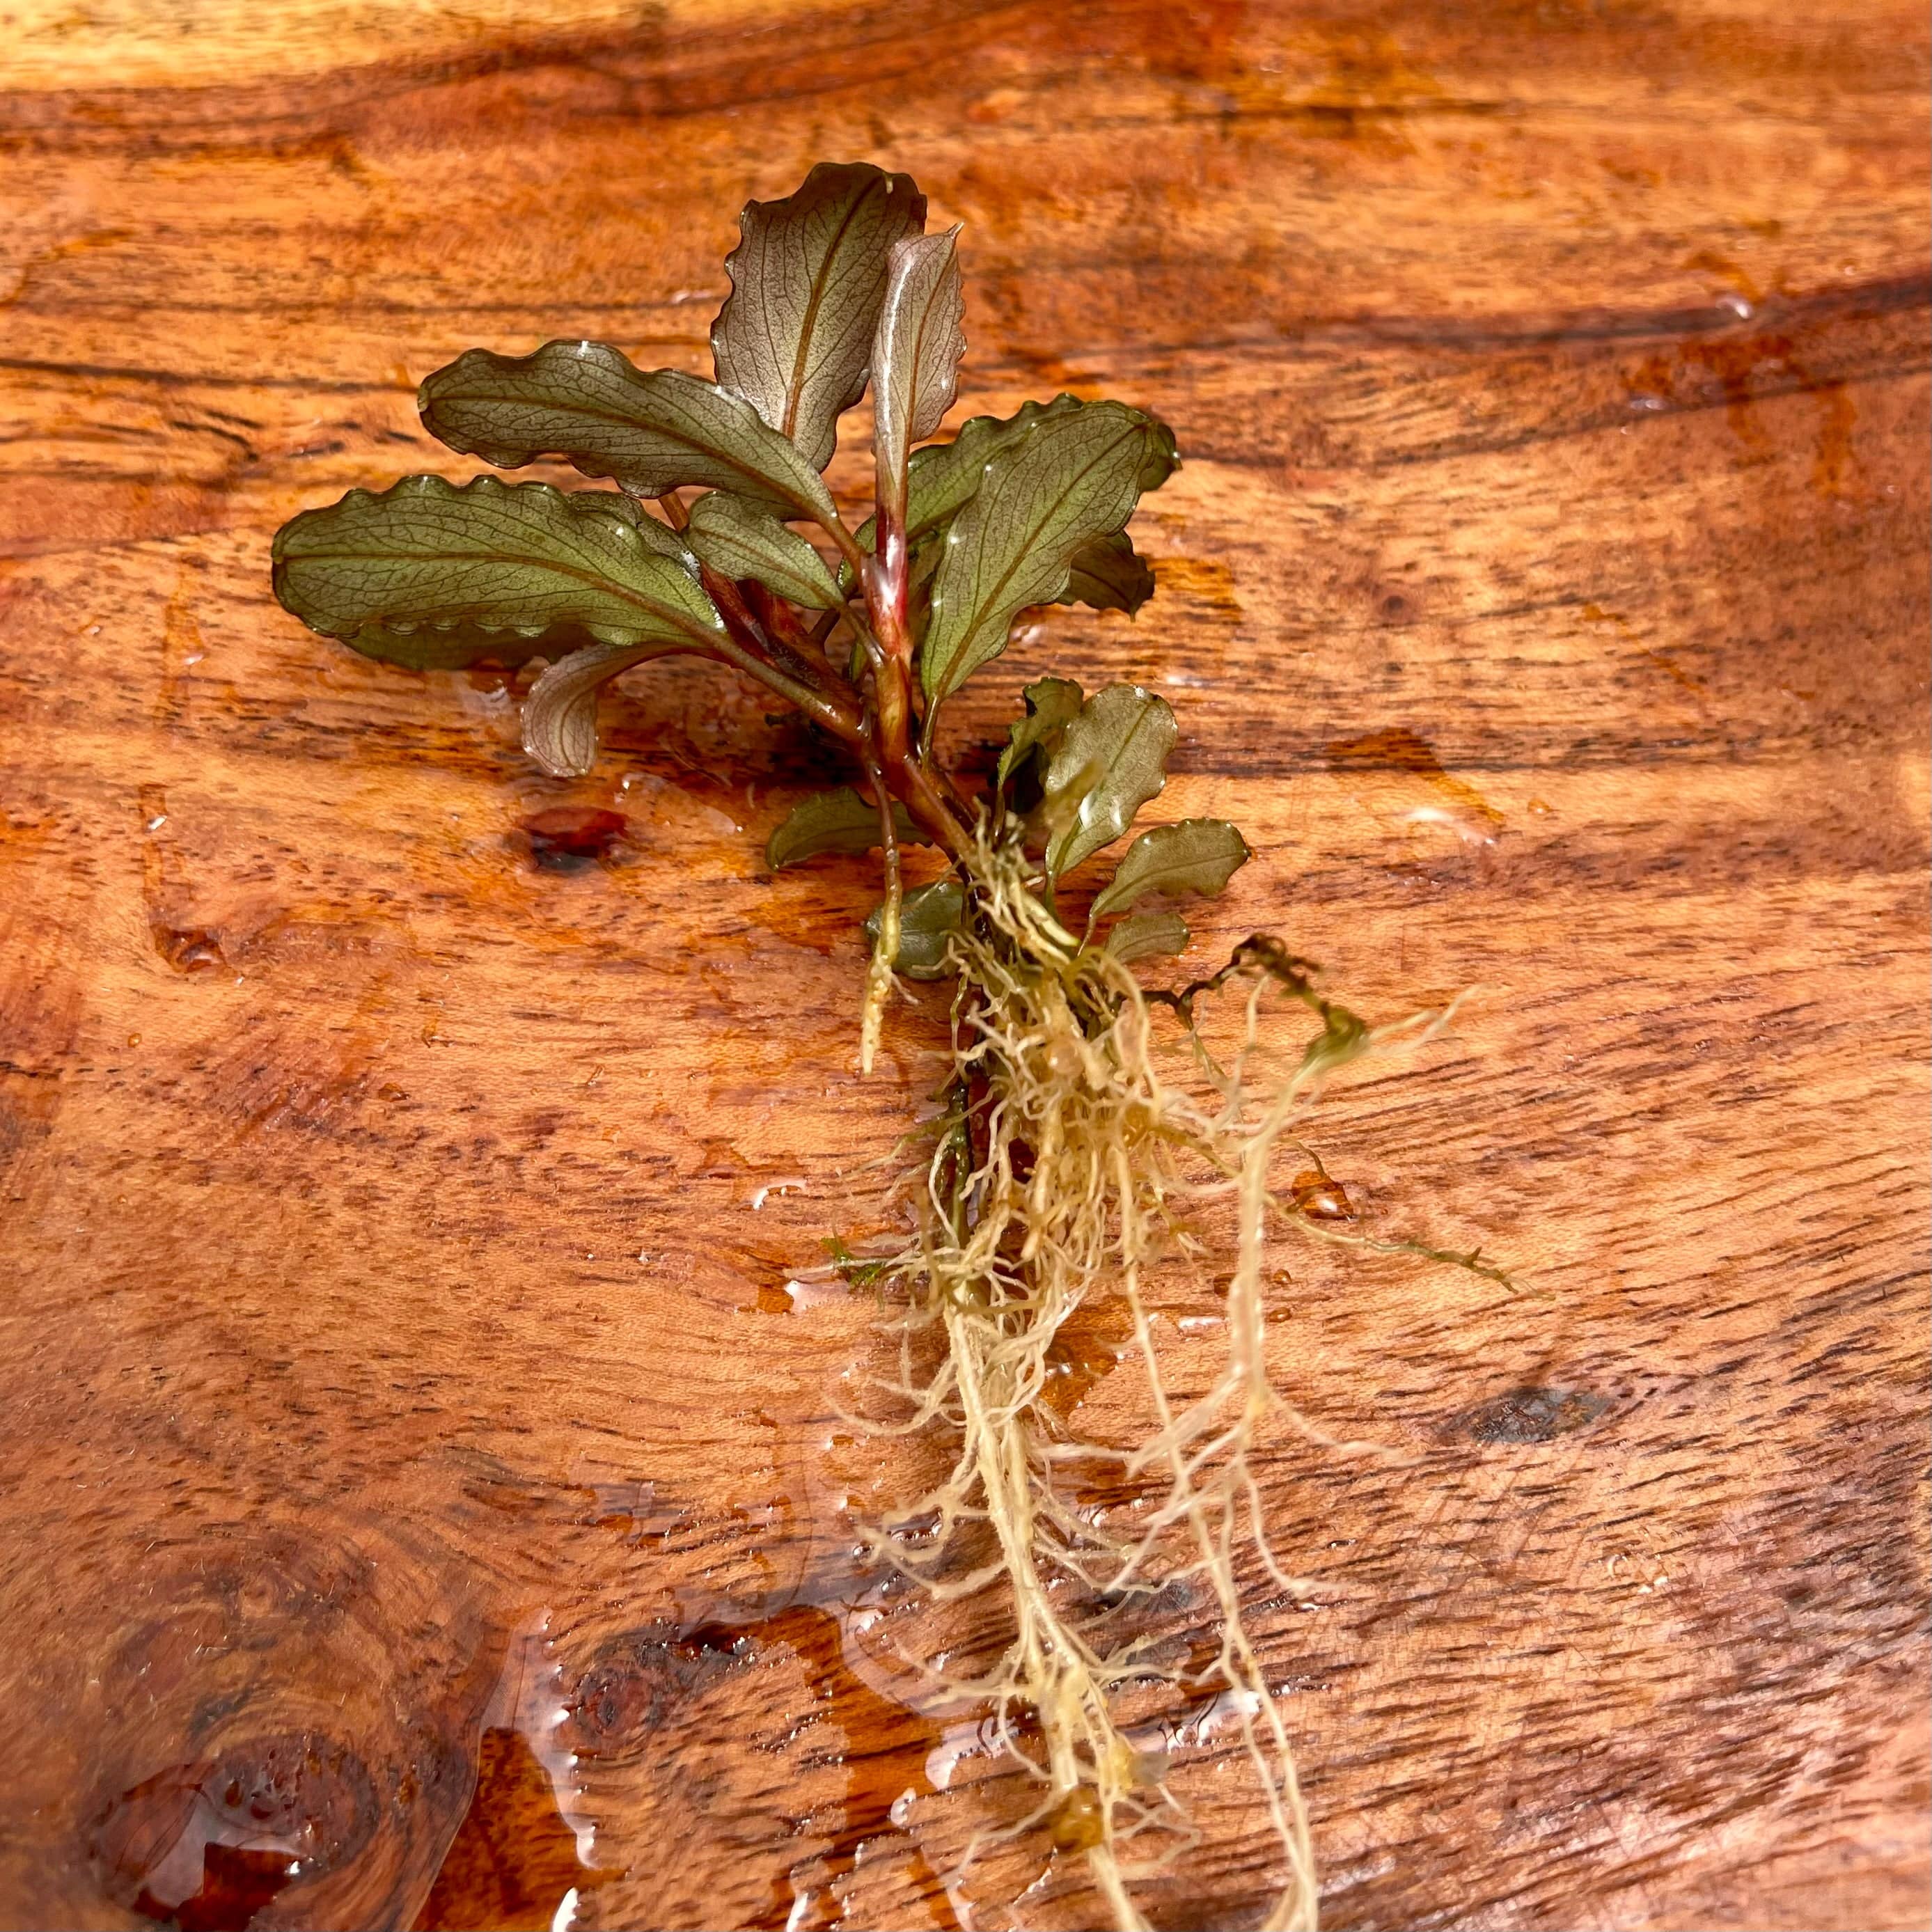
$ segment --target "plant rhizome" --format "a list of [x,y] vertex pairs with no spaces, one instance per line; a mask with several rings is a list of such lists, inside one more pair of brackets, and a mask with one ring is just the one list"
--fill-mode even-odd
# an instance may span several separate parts
[[[1118,1714],[1123,1693],[1164,1676],[1222,1693],[1277,1840],[1282,1881],[1265,1922],[1284,1929],[1315,1924],[1314,1860],[1288,1738],[1243,1622],[1237,1560],[1288,1584],[1268,1549],[1250,1451],[1274,1414],[1262,1346],[1268,1244],[1280,1226],[1346,1239],[1279,1177],[1319,1082],[1376,1036],[1317,990],[1306,962],[1257,937],[1218,971],[1177,990],[1149,990],[1133,969],[1187,945],[1176,898],[1220,892],[1250,853],[1232,824],[1196,818],[1142,831],[1073,916],[1060,882],[1118,840],[1160,789],[1177,727],[1168,704],[1138,686],[1034,683],[988,784],[973,794],[934,755],[941,710],[1031,607],[1072,602],[1132,614],[1154,587],[1125,530],[1138,500],[1177,466],[1171,431],[1142,409],[1065,394],[930,441],[953,402],[964,342],[957,229],[926,232],[926,202],[910,178],[864,164],[819,165],[791,196],[748,206],[712,340],[716,380],[636,367],[605,344],[554,340],[520,357],[472,349],[421,386],[422,421],[446,445],[506,470],[558,458],[615,489],[415,476],[295,517],[274,544],[275,593],[298,618],[373,658],[419,670],[544,660],[522,712],[526,750],[553,776],[592,768],[602,687],[646,661],[680,652],[714,658],[760,683],[844,750],[853,783],[800,802],[770,840],[772,867],[878,850],[884,878],[860,1006],[860,1058],[868,1071],[898,977],[950,982],[952,1058],[939,1118],[904,1144],[905,1240],[864,1264],[901,1336],[898,1426],[938,1431],[950,1444],[944,1481],[870,1532],[876,1555],[938,1594],[1004,1590],[1012,1640],[978,1690],[1000,1740],[1038,1784],[1024,1819],[1085,1865],[1119,1927],[1144,1924],[1133,1886],[1192,1842],[1184,1808]],[[1045,1397],[1054,1341],[1076,1308],[1118,1297],[1146,1372],[1150,1427],[1114,1470],[1156,1499],[1124,1536],[1080,1504],[1081,1474],[1104,1453],[1072,1440]],[[1222,1371],[1196,1400],[1171,1400],[1157,1360],[1144,1274],[1160,1256],[1190,1254],[1201,1203],[1218,1200],[1234,1222]],[[1167,1670],[1090,1612],[1183,1577],[1212,1606],[1216,1653]],[[876,490],[869,517],[848,522],[824,481],[840,418],[871,386]],[[1309,1021],[1286,1060],[1268,1058],[1264,1006],[1286,1000]],[[914,847],[936,848],[940,875],[913,888],[902,866]],[[1228,1036],[1210,1050],[1196,1010],[1218,1000]]]

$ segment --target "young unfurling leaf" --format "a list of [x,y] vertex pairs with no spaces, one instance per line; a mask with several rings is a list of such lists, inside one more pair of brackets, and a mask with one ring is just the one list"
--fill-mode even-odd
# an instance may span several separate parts
[[1132,915],[1119,921],[1109,934],[1103,950],[1126,964],[1145,957],[1178,954],[1184,950],[1190,938],[1189,928],[1178,915],[1168,910]]
[[1062,604],[1082,603],[1098,610],[1116,610],[1132,616],[1154,592],[1154,574],[1123,530],[1096,540],[1082,548],[1072,560],[1067,588],[1055,602]]
[[734,287],[715,321],[711,338],[718,385],[750,403],[768,425],[790,439],[814,470],[822,470],[834,453],[838,415],[857,401],[865,388],[892,244],[923,230],[926,202],[908,176],[886,173],[869,164],[819,164],[794,195],[767,202],[750,202],[740,216],[742,239],[724,263]]
[[938,235],[910,236],[894,244],[873,354],[877,500],[904,522],[910,449],[936,430],[956,394],[958,365],[965,346],[962,326],[964,310],[956,250],[958,226]]
[[1040,815],[1046,829],[1046,861],[1049,876],[1056,878],[1124,832],[1140,806],[1156,794],[1165,784],[1165,762],[1178,736],[1173,713],[1164,700],[1136,686],[1109,686],[1089,700],[1066,727],[1047,770]]
[[[380,494],[353,490],[334,506],[301,514],[279,532],[274,546],[275,592],[286,608],[313,628],[400,662],[424,635],[498,634],[508,640],[542,640],[559,626],[574,626],[595,642],[628,645],[662,642],[704,651],[724,632],[719,615],[688,570],[662,552],[634,518],[605,507],[616,500],[598,492],[566,493],[540,483],[511,485],[485,476],[459,488],[434,476],[406,478]],[[384,637],[398,640],[401,650],[381,648]]]
[[[944,977],[947,970],[948,941],[959,925],[964,908],[964,890],[958,879],[950,875],[907,894],[902,902],[899,943],[893,964],[895,970],[910,979],[927,980]],[[869,915],[864,928],[868,938],[877,943],[884,908]]]
[[1123,910],[1148,893],[1218,895],[1233,874],[1251,855],[1244,840],[1232,824],[1219,820],[1195,818],[1151,828],[1132,842],[1124,855],[1110,884],[1094,899],[1089,925],[1110,913]]
[[518,358],[473,349],[423,382],[418,404],[425,428],[450,447],[505,468],[517,468],[544,456],[564,458],[588,476],[610,478],[640,496],[657,496],[679,487],[697,485],[728,490],[762,503],[783,518],[836,522],[833,502],[816,470],[743,399],[680,370],[640,371],[617,350],[602,343],[556,340]]
[[1074,680],[1048,677],[1028,686],[1024,692],[1026,712],[1010,729],[1008,744],[1000,756],[996,773],[995,784],[1001,788],[1037,749],[1051,754],[1066,725],[1079,712],[1084,698],[1081,686]]
[[1072,560],[1090,543],[1124,527],[1149,473],[1164,475],[1172,441],[1163,427],[1124,405],[1101,401],[1064,412],[1044,412],[1030,432],[990,460],[979,488],[953,518],[933,588],[931,621],[921,655],[921,676],[929,700],[941,700],[1005,646],[1012,618],[1027,606],[1052,602],[1066,590]]
[[[878,806],[853,787],[844,787],[810,796],[797,805],[771,836],[766,848],[766,862],[775,872],[827,853],[861,854],[880,844],[881,831]],[[902,845],[930,843],[902,805],[894,802],[893,820],[896,838]]]
[[756,504],[716,490],[700,496],[692,506],[685,539],[699,558],[721,574],[732,580],[755,579],[778,596],[809,608],[836,610],[844,602],[837,585],[820,556],[803,538]]

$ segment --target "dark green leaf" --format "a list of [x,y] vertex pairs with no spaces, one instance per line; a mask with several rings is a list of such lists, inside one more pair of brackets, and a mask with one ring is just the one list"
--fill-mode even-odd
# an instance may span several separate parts
[[576,512],[584,514],[602,513],[616,516],[638,529],[647,548],[682,566],[694,580],[699,574],[698,561],[680,536],[665,522],[647,512],[634,497],[617,491],[584,490],[570,492]]
[[904,510],[910,447],[935,430],[956,394],[957,367],[965,346],[956,226],[940,235],[910,236],[894,244],[874,350],[876,476],[878,502]]
[[[1028,401],[1011,418],[977,417],[963,424],[953,442],[917,448],[910,453],[907,526],[909,542],[916,544],[938,533],[979,490],[988,462],[1016,446],[1038,426],[1076,414],[1090,405],[1064,394],[1048,404]],[[1168,453],[1166,464],[1152,481],[1142,481],[1142,491],[1157,487],[1175,466],[1172,434],[1154,418],[1142,416],[1148,429],[1150,452]],[[874,521],[868,518],[856,533],[860,546],[869,553],[874,548]]]
[[1124,909],[1149,892],[1174,895],[1191,892],[1210,896],[1222,891],[1233,873],[1252,856],[1240,834],[1232,824],[1213,819],[1195,819],[1153,827],[1130,844],[1108,885],[1093,902],[1091,920]]
[[[369,624],[344,641],[364,656],[408,668],[422,670],[464,668],[486,662],[514,668],[536,656],[555,662],[596,641],[583,624],[568,622],[519,629],[489,628],[472,622],[446,621],[394,630],[379,622]],[[677,562],[694,578],[698,562],[664,524],[642,513],[632,499],[613,491],[572,492],[572,502],[576,514],[610,514],[637,527],[645,545]]]
[[692,549],[711,568],[731,580],[754,579],[780,596],[812,609],[841,608],[844,600],[823,560],[806,539],[757,505],[718,490],[700,496],[692,507],[686,538]]
[[[910,979],[927,980],[944,977],[947,970],[947,941],[959,926],[965,901],[963,887],[957,879],[949,875],[906,895],[902,903],[900,941],[894,963],[896,970]],[[867,936],[876,944],[884,908],[876,908],[865,922]]]
[[580,776],[592,770],[598,748],[598,703],[602,686],[640,662],[674,651],[676,646],[592,644],[552,662],[533,685],[522,707],[522,740],[526,752],[551,777]]
[[724,264],[734,286],[711,330],[718,382],[751,404],[766,423],[790,438],[814,469],[822,470],[835,451],[837,417],[863,393],[892,244],[923,229],[926,205],[909,176],[887,174],[868,164],[818,164],[791,196],[746,205],[740,219],[742,239]]
[[1051,754],[1066,725],[1079,712],[1084,697],[1081,686],[1073,680],[1048,677],[1027,687],[1024,692],[1026,713],[1011,727],[1008,746],[1002,753],[997,770],[996,784],[1003,787],[1036,748]]
[[[908,528],[913,538],[940,529],[978,492],[988,463],[1022,441],[1037,428],[1081,412],[1091,405],[1064,394],[1048,404],[1028,401],[1010,418],[978,417],[964,422],[952,442],[919,448],[911,455]],[[1142,494],[1158,488],[1178,464],[1172,432],[1156,419],[1141,412],[1130,412],[1147,427],[1145,456],[1137,480]]]
[[1132,512],[1159,425],[1122,405],[1101,401],[1060,415],[1046,411],[1028,434],[989,460],[979,489],[952,521],[932,594],[932,617],[921,656],[922,679],[929,698],[943,698],[1005,646],[1012,621],[1022,608],[1054,601],[1066,590],[1072,560],[1090,542],[1122,528]]
[[1046,831],[1046,859],[1049,876],[1058,878],[1125,832],[1141,805],[1156,794],[1165,784],[1165,761],[1178,736],[1172,712],[1164,700],[1136,686],[1116,684],[1090,698],[1067,726],[1047,770],[1040,817]]
[[334,506],[303,512],[281,529],[273,546],[274,592],[285,607],[315,630],[349,641],[368,654],[418,664],[473,661],[485,655],[522,658],[562,647],[559,635],[606,644],[674,643],[703,650],[724,632],[722,620],[687,568],[665,554],[635,520],[604,507],[613,500],[600,492],[568,494],[539,483],[511,485],[485,476],[458,488],[436,476],[409,477],[380,494],[354,490]]
[[1116,610],[1132,615],[1154,593],[1155,582],[1151,570],[1134,549],[1131,541],[1123,530],[1096,540],[1082,548],[1072,560],[1067,588],[1056,601],[1062,604],[1082,603],[1099,610]]
[[[827,853],[860,854],[881,844],[881,830],[878,808],[873,800],[850,786],[809,796],[796,806],[769,840],[766,861],[776,871]],[[892,809],[896,836],[902,845],[931,843],[896,800]]]
[[1132,915],[1118,922],[1108,935],[1104,950],[1124,963],[1150,956],[1178,954],[1185,950],[1191,936],[1185,922],[1174,912],[1163,910]]
[[678,487],[700,484],[753,498],[784,516],[824,522],[836,514],[821,478],[787,439],[766,425],[742,399],[680,370],[640,371],[616,349],[599,343],[555,340],[520,358],[473,349],[424,381],[418,399],[424,425],[448,446],[508,469],[548,456],[566,458],[586,475],[610,478],[641,496],[657,496]]
[[952,442],[926,446],[912,452],[909,467],[908,536],[913,539],[941,528],[978,492],[988,462],[1015,446],[1042,422],[1077,413],[1085,405],[1071,395],[1061,395],[1047,404],[1028,401],[1012,418],[977,417],[966,421]]

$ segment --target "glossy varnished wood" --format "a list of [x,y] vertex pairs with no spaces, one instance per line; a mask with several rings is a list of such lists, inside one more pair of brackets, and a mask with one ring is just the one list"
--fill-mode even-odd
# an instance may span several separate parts
[[[1926,23],[1889,3],[1800,9],[1753,0],[1468,5],[15,7],[0,32],[0,1919],[10,1925],[590,1926],[1086,1923],[1077,1874],[1043,1869],[1032,1840],[943,1881],[1022,1796],[896,1655],[949,1647],[968,1668],[999,1638],[991,1610],[939,1618],[872,1588],[850,1560],[848,1496],[862,1514],[918,1486],[916,1446],[854,1444],[836,1418],[852,1364],[876,1364],[864,1301],[788,1284],[830,1234],[879,1226],[886,1150],[934,1081],[935,1033],[905,1015],[862,1083],[856,1072],[857,869],[767,876],[764,834],[824,751],[718,674],[638,674],[609,712],[607,758],[578,783],[542,779],[514,748],[514,701],[493,676],[412,678],[304,634],[270,602],[266,546],[292,511],[414,468],[467,469],[415,421],[415,382],[472,342],[616,341],[644,362],[701,369],[736,208],[842,157],[911,171],[940,219],[965,221],[970,407],[1073,387],[1160,411],[1186,466],[1136,526],[1161,592],[1138,622],[1049,613],[953,720],[963,755],[1001,728],[1018,682],[1045,668],[1155,682],[1184,733],[1164,812],[1225,813],[1261,855],[1202,923],[1199,953],[1264,926],[1376,1016],[1472,988],[1453,1033],[1328,1105],[1318,1145],[1375,1232],[1486,1247],[1522,1292],[1412,1266],[1329,1264],[1326,1250],[1285,1255],[1275,1366],[1322,1435],[1380,1448],[1342,1454],[1283,1426],[1262,1470],[1276,1540],[1304,1590],[1285,1598],[1256,1570],[1256,1628],[1309,1777],[1330,1920],[1337,1927],[1908,1928],[1925,1910]],[[1246,1922],[1270,1882],[1216,1735],[1181,1768],[1209,1841],[1149,1896],[1164,1924]],[[1070,1338],[1064,1400],[1102,1435],[1131,1425],[1118,1317],[1103,1304]],[[1166,1317],[1211,1314],[1211,1275],[1169,1285]],[[1205,1375],[1212,1337],[1170,1328],[1184,1384]],[[1170,1646],[1206,1635],[1184,1600],[1156,1606]],[[866,475],[862,423],[834,467],[842,488]]]

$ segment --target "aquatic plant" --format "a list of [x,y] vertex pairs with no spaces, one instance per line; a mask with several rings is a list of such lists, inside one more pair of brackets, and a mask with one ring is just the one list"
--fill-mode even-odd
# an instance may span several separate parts
[[[882,883],[859,1010],[860,1059],[869,1072],[901,978],[950,986],[951,1060],[938,1118],[905,1142],[904,1189],[914,1209],[902,1245],[840,1265],[877,1292],[900,1347],[892,1428],[934,1430],[950,1445],[944,1480],[868,1531],[873,1556],[939,1597],[1004,1591],[1012,1636],[996,1669],[973,1684],[1004,1747],[1037,1783],[1036,1801],[1012,1824],[1084,1860],[1117,1925],[1142,1925],[1134,1881],[1183,1857],[1192,1830],[1165,1772],[1118,1715],[1123,1692],[1164,1680],[1223,1694],[1279,1846],[1282,1880],[1268,1926],[1315,1924],[1315,1862],[1288,1738],[1243,1619],[1238,1557],[1292,1587],[1268,1546],[1250,1453],[1281,1404],[1268,1384],[1264,1343],[1269,1240],[1277,1228],[1356,1239],[1275,1171],[1321,1081],[1378,1036],[1318,990],[1312,968],[1273,939],[1251,938],[1218,970],[1176,988],[1149,988],[1138,972],[1190,943],[1176,901],[1221,892],[1250,853],[1234,826],[1209,818],[1156,825],[1131,838],[1103,879],[1087,870],[1161,791],[1178,727],[1166,702],[1137,686],[1036,681],[983,788],[969,788],[936,755],[946,701],[1004,650],[1022,611],[1070,602],[1133,614],[1155,579],[1126,532],[1138,502],[1177,467],[1174,436],[1144,409],[1064,394],[931,440],[952,404],[964,340],[957,228],[931,234],[913,181],[866,164],[820,164],[790,197],[747,206],[712,340],[716,379],[638,368],[605,344],[555,340],[519,357],[473,348],[422,384],[422,420],[443,443],[506,470],[560,458],[612,489],[418,476],[296,516],[274,542],[274,592],[298,618],[371,657],[416,670],[544,661],[523,706],[524,745],[550,775],[586,773],[597,755],[599,693],[634,668],[677,653],[728,664],[803,716],[850,760],[851,783],[805,799],[770,836],[773,868],[878,852]],[[1117,1297],[1148,1376],[1149,1432],[1130,1453],[1072,1441],[1046,1398],[1054,1342],[1076,1309]],[[1162,1380],[1144,1280],[1156,1258],[1196,1252],[1194,1217],[1218,1202],[1234,1216],[1222,1372],[1198,1399],[1178,1406]],[[1184,1669],[1102,1637],[1094,1611],[1179,1579],[1212,1600],[1216,1653]],[[848,521],[824,481],[841,420],[870,386],[875,491],[868,517]],[[1117,1481],[1152,1484],[1159,1500],[1124,1537],[1080,1501],[1080,1474],[1111,1454]],[[1305,1010],[1312,1024],[1270,1076],[1264,995]],[[1210,1050],[1199,1013],[1220,997],[1230,1037]],[[908,854],[934,848],[938,876],[911,884]]]

